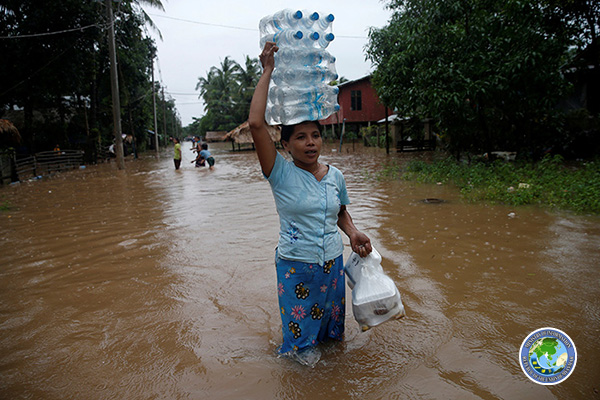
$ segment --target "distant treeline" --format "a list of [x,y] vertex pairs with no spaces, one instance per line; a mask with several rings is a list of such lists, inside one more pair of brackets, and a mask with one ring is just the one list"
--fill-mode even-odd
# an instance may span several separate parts
[[[0,118],[10,119],[21,132],[22,142],[16,147],[17,152],[28,153],[52,149],[57,143],[61,148],[84,149],[87,157],[93,157],[99,149],[111,144],[113,136],[113,119],[107,32],[112,21],[108,20],[105,1],[63,0],[59,1],[7,0],[0,5],[0,52],[2,59],[0,66]],[[152,22],[140,6],[141,2],[163,9],[160,0],[122,0],[113,4],[121,110],[122,132],[135,138],[138,151],[152,144],[148,130],[154,130],[152,66],[156,53],[155,42],[147,35],[147,28],[155,29]],[[164,140],[182,130],[173,99],[163,99],[160,83],[154,82],[157,99],[158,130]]]

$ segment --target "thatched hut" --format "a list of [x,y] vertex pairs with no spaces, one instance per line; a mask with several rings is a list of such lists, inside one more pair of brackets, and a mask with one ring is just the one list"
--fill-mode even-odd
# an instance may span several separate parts
[[[242,150],[241,146],[244,145],[251,144],[251,148],[254,149],[254,144],[250,129],[247,121],[227,133],[224,139],[232,141],[233,150],[235,150],[235,144],[237,144],[238,150]],[[281,130],[279,126],[268,126],[268,130],[271,138],[275,144],[279,143],[281,136]]]
[[207,131],[205,135],[205,141],[208,142],[218,142],[225,141],[226,139],[227,131]]
[[5,148],[12,147],[16,146],[21,143],[21,137],[19,132],[17,128],[8,120],[4,119],[0,119],[0,149]]

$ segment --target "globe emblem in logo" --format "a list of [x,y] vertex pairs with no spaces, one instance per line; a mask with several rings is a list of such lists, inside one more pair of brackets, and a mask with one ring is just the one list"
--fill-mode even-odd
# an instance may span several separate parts
[[523,342],[520,353],[520,361],[521,367],[528,378],[536,383],[544,385],[553,385],[559,383],[567,378],[572,372],[576,363],[576,351],[575,346],[571,339],[562,331],[552,328],[542,328],[531,333]]

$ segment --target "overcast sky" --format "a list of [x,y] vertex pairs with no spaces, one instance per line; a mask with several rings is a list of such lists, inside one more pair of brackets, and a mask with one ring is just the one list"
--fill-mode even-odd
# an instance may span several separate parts
[[333,32],[336,37],[327,50],[337,58],[336,67],[338,74],[350,80],[361,78],[371,72],[371,63],[365,60],[365,48],[369,27],[384,27],[392,14],[385,7],[385,3],[379,0],[305,0],[301,1],[225,0],[162,0],[166,11],[143,7],[163,34],[162,42],[150,29],[150,35],[155,38],[158,49],[158,60],[155,65],[155,80],[161,80],[169,95],[176,100],[176,105],[184,126],[193,122],[192,117],[201,117],[204,113],[203,105],[195,88],[199,77],[205,77],[212,66],[218,66],[228,56],[243,65],[246,55],[256,58],[260,54],[258,24],[261,18],[286,8],[324,12],[334,14]]

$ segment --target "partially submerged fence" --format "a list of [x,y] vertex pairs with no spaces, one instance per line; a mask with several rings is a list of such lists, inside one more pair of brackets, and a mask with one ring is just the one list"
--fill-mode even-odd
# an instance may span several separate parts
[[8,183],[15,181],[24,180],[67,170],[79,168],[83,163],[83,156],[84,152],[80,150],[61,150],[59,151],[48,151],[37,153],[32,156],[21,157],[17,158],[12,153],[3,153],[0,157],[0,169],[1,175],[0,184]]

